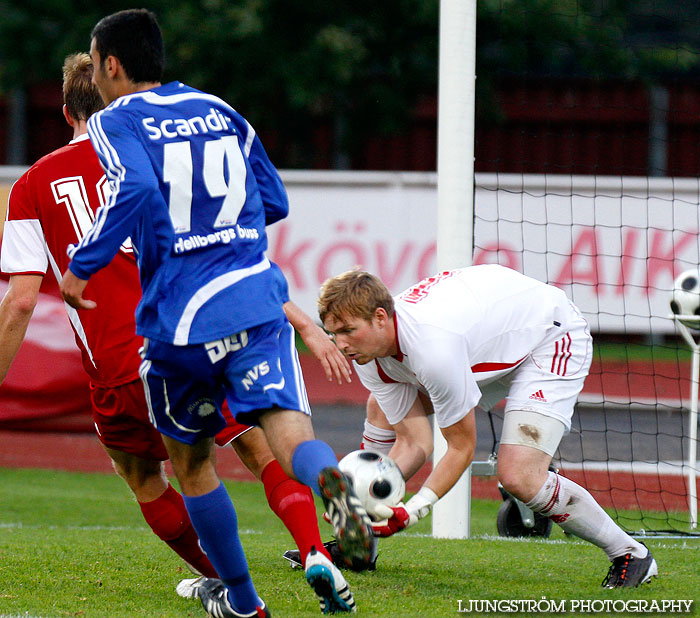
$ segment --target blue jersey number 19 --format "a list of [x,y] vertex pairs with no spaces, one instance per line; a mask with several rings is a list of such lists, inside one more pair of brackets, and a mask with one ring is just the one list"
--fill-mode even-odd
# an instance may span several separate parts
[[[213,229],[234,225],[246,201],[246,165],[236,136],[225,136],[219,139],[206,141],[204,147],[202,178],[207,191],[212,198],[224,198],[217,216],[212,225]],[[163,179],[170,185],[169,210],[175,233],[185,233],[191,230],[192,191],[193,183],[193,162],[190,141],[169,142],[164,145]],[[228,183],[226,179],[225,166],[228,173]]]

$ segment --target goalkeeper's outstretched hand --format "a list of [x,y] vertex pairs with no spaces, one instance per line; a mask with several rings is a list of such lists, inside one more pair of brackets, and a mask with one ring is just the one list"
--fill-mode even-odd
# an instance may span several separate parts
[[396,506],[392,507],[380,505],[375,509],[377,515],[384,517],[381,521],[372,524],[373,532],[376,537],[388,537],[415,524],[418,520],[417,514],[411,514],[403,503],[400,503]]
[[375,537],[388,537],[413,525],[431,511],[432,507],[438,500],[438,496],[428,487],[423,487],[405,504],[401,502],[397,506],[375,505],[373,514],[383,519],[372,525]]

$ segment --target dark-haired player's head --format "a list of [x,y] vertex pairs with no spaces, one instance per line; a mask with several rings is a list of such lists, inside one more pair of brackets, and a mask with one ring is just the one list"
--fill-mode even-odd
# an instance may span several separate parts
[[96,24],[91,33],[92,49],[98,52],[101,64],[110,56],[117,58],[121,64],[128,79],[135,83],[161,82],[164,66],[164,49],[162,35],[155,14],[145,9],[130,9],[117,12],[103,18]]

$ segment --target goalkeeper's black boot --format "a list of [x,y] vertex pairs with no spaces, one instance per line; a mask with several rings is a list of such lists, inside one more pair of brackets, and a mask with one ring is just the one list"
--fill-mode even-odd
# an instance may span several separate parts
[[652,578],[657,576],[658,572],[658,567],[651,553],[647,547],[647,555],[643,558],[635,558],[629,553],[625,554],[614,559],[605,578],[602,583],[603,588],[637,587],[641,584],[650,582]]
[[[376,547],[376,539],[373,539],[372,550],[369,562],[355,560],[351,565],[347,565],[344,557],[340,551],[335,540],[333,540],[323,543],[324,547],[330,555],[335,566],[342,569],[349,569],[359,572],[367,570],[372,571],[376,570],[376,563],[378,553]],[[298,568],[302,567],[302,563],[299,549],[287,550],[282,557],[289,561],[292,568]]]

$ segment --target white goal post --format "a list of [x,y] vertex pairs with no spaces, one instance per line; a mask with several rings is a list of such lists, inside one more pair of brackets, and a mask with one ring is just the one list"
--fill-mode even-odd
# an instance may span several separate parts
[[[476,27],[476,0],[440,0],[439,86],[438,99],[438,155],[437,159],[438,187],[437,263],[438,271],[470,265],[473,251],[475,85]],[[433,508],[432,535],[441,538],[467,538],[470,533],[471,471],[467,470],[456,484]],[[446,451],[446,442],[435,424],[433,463],[434,467]]]
[[693,315],[672,315],[675,325],[690,348],[692,353],[690,384],[690,404],[688,422],[688,452],[686,466],[686,474],[688,487],[689,526],[694,530],[698,528],[698,500],[696,479],[698,412],[698,392],[700,385],[699,379],[700,365],[700,346],[684,322],[695,323],[696,328],[700,328],[700,317]]
[[[662,286],[653,287],[651,280],[663,273],[669,262],[667,252],[680,262],[693,260],[690,243],[686,237],[676,239],[676,234],[683,231],[682,221],[695,219],[689,213],[697,204],[694,199],[685,200],[680,197],[688,188],[691,194],[698,193],[694,179],[599,177],[581,178],[568,175],[559,177],[542,176],[550,209],[562,198],[577,202],[576,218],[572,213],[570,224],[577,229],[592,225],[586,217],[593,212],[593,224],[600,227],[585,231],[602,246],[611,246],[610,255],[585,246],[582,253],[593,256],[594,267],[591,271],[597,278],[599,266],[617,262],[620,270],[619,282],[601,281],[602,296],[598,294],[598,281],[571,281],[562,286],[584,312],[594,313],[590,326],[597,332],[652,333],[656,336],[671,330],[658,305],[668,303]],[[501,229],[501,221],[475,222],[474,148],[475,144],[476,0],[440,0],[437,197],[437,271],[472,264],[475,225],[478,235],[495,231],[507,233],[507,224],[518,226],[517,215]],[[678,330],[692,350],[691,386],[687,433],[687,456],[680,473],[686,477],[690,529],[696,530],[698,521],[697,461],[698,395],[700,364],[700,347],[684,325],[675,319]],[[452,489],[433,507],[432,536],[442,538],[468,538],[470,534],[471,467]],[[646,213],[654,218],[652,237],[648,241],[650,271],[645,286],[631,282],[642,271],[635,250],[637,237],[643,228],[636,219]],[[547,269],[557,262],[557,256],[574,255],[577,248],[571,237],[573,247],[559,247],[550,255],[529,254],[528,270],[544,271],[544,277],[530,274],[547,282]],[[525,193],[526,176],[514,175],[523,199],[522,208],[531,208],[534,202],[542,202],[540,193]],[[433,467],[444,456],[446,445],[438,427],[434,426]],[[618,222],[606,221],[607,215],[600,216],[607,199],[621,203]],[[509,175],[494,174],[495,183],[485,201],[498,200],[502,182],[508,182]],[[615,255],[615,235],[625,221],[627,226],[620,256]],[[606,405],[618,405],[614,393],[611,398],[597,403],[605,415]],[[639,310],[641,289],[648,292],[647,304]],[[666,235],[679,242],[665,250]],[[658,197],[657,193],[669,193],[670,188],[671,202]],[[585,190],[581,193],[573,190],[582,179]],[[683,396],[673,408],[683,409]],[[656,407],[668,405],[656,397]],[[495,212],[508,201],[502,199]],[[557,243],[547,236],[546,240],[553,246]],[[634,208],[644,199],[644,208]],[[679,218],[669,224],[669,216]],[[563,187],[551,183],[563,182]]]

